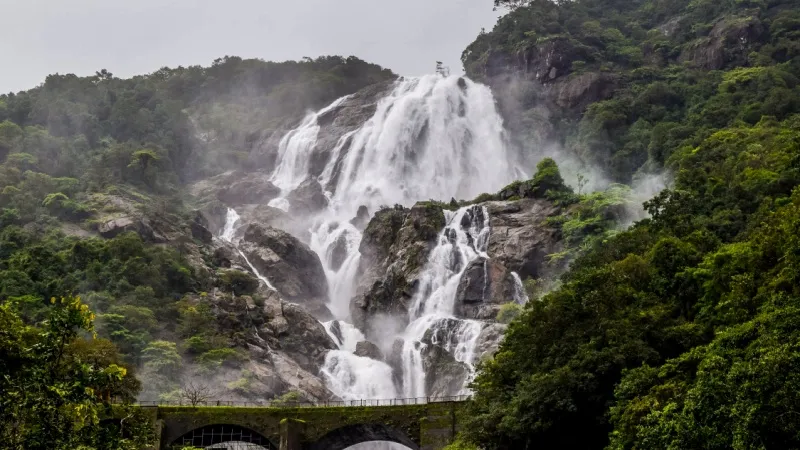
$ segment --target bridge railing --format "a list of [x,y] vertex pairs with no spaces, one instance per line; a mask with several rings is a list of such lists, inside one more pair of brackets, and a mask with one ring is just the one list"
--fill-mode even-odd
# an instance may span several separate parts
[[303,401],[279,401],[249,402],[217,400],[189,401],[185,400],[171,401],[139,401],[134,404],[141,406],[178,406],[201,407],[257,407],[290,408],[337,407],[384,406],[392,406],[415,405],[448,402],[459,402],[468,400],[471,396],[465,395],[458,396],[381,399],[369,399],[313,402]]

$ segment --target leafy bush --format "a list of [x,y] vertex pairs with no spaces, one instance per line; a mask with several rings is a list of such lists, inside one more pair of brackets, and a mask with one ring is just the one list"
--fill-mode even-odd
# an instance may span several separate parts
[[516,303],[506,303],[501,306],[496,317],[496,322],[504,324],[509,324],[521,314],[523,310],[522,306]]

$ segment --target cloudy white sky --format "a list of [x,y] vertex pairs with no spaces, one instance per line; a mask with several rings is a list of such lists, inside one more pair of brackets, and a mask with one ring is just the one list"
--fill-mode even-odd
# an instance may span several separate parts
[[455,71],[461,71],[460,54],[482,28],[491,29],[500,12],[493,12],[493,0],[68,0],[0,0],[4,18],[0,33],[0,93],[36,87],[49,73],[74,73],[85,76],[104,68],[122,77],[151,72],[163,66],[210,64],[217,56],[232,55],[278,61],[331,54],[354,55],[390,68],[401,75],[416,75],[432,71],[437,60],[442,60]]

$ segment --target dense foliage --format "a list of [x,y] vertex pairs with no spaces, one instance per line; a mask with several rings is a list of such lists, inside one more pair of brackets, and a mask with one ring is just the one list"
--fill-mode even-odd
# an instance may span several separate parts
[[517,7],[501,19],[493,31],[481,34],[462,55],[467,75],[506,87],[507,80],[500,74],[510,74],[512,80],[537,80],[512,89],[512,102],[500,97],[502,104],[513,103],[507,118],[525,142],[541,143],[536,136],[549,129],[546,139],[553,139],[591,165],[601,167],[617,181],[628,182],[638,170],[660,170],[674,152],[684,146],[696,147],[717,129],[741,122],[756,124],[764,114],[782,120],[800,111],[800,87],[797,76],[800,67],[800,14],[797,0],[677,0],[655,1],[578,0],[565,2],[500,0],[496,4]]
[[[568,146],[611,156],[609,166],[618,179],[628,179],[643,165],[668,168],[675,176],[673,186],[645,204],[651,217],[620,233],[602,235],[573,263],[556,290],[529,304],[511,326],[495,359],[485,362],[474,384],[476,392],[464,439],[483,448],[748,449],[800,447],[796,406],[800,400],[800,259],[800,107],[796,75],[799,61],[797,1],[721,2],[576,0],[572,2],[498,2],[517,6],[493,31],[478,38],[471,51],[494,46],[522,46],[558,34],[579,42],[591,56],[579,70],[606,70],[621,75],[624,82],[610,99],[589,105],[583,118],[564,128]],[[712,71],[677,59],[681,52],[722,24],[745,19],[758,20],[762,31],[750,42],[745,59],[730,58]],[[677,30],[668,35],[657,28],[673,19]]]
[[140,449],[150,441],[152,432],[149,422],[140,417],[137,411],[121,405],[112,408],[111,401],[130,401],[138,391],[139,383],[127,367],[121,362],[116,349],[110,342],[96,338],[83,339],[80,334],[93,331],[94,314],[77,298],[52,298],[44,320],[36,326],[24,324],[14,301],[0,304],[0,389],[0,438],[4,449]]

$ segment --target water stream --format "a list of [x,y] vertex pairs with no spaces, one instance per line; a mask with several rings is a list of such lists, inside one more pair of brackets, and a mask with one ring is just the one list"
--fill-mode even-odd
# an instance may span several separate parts
[[[323,324],[340,347],[328,353],[322,373],[332,392],[345,399],[359,399],[427,396],[426,379],[423,363],[424,345],[439,345],[469,367],[474,363],[476,342],[484,324],[478,321],[457,319],[454,313],[457,285],[469,263],[477,258],[487,258],[486,247],[490,231],[488,211],[484,208],[470,207],[446,213],[447,226],[442,231],[423,271],[409,313],[409,325],[392,337],[403,338],[401,386],[394,385],[391,367],[384,362],[354,355],[355,346],[365,336],[350,324],[350,302],[354,294],[360,258],[361,231],[349,222],[361,206],[373,214],[382,206],[400,205],[409,206],[420,200],[471,199],[484,192],[493,192],[529,172],[521,166],[505,141],[502,121],[489,88],[464,78],[429,75],[418,78],[402,78],[377,105],[374,115],[358,128],[340,136],[317,180],[327,189],[330,206],[310,222],[310,246],[319,256],[325,269],[330,293],[329,307],[340,329],[341,337],[332,332],[333,322]],[[285,196],[311,176],[308,162],[321,132],[318,117],[341,105],[346,97],[309,116],[281,140],[272,181],[283,193],[270,204],[288,211],[290,205]],[[335,255],[337,246],[345,249],[344,259]],[[223,236],[233,236],[227,224]]]

